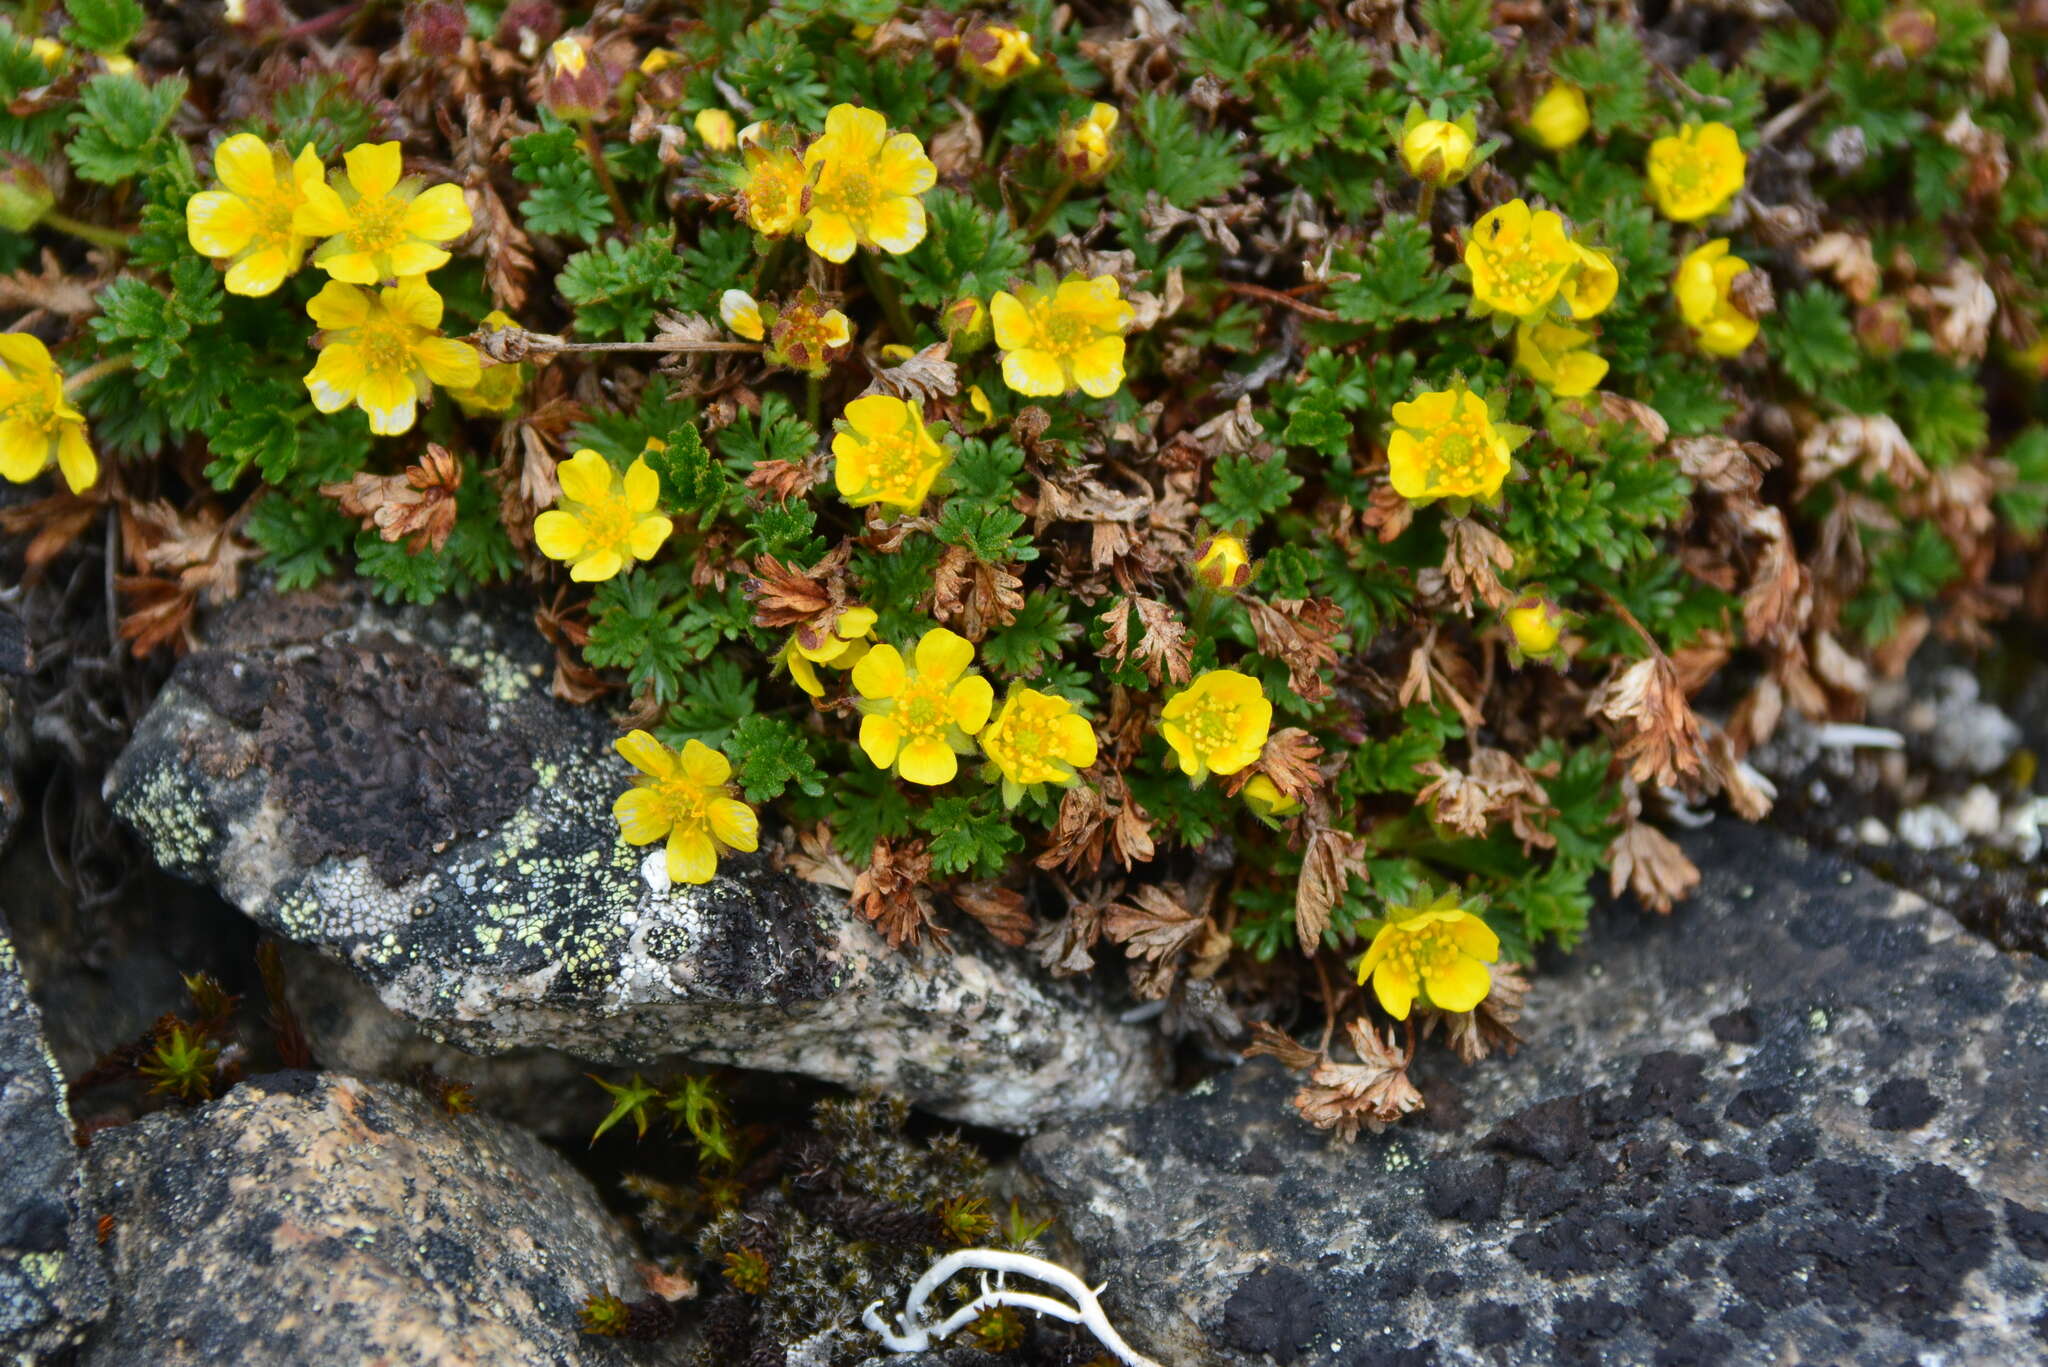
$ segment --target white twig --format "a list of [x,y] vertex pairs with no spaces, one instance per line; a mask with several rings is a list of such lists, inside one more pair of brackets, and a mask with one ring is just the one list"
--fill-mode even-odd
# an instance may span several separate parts
[[[898,1353],[924,1351],[972,1321],[987,1309],[1003,1305],[1086,1326],[1112,1355],[1129,1367],[1160,1367],[1157,1363],[1132,1349],[1109,1322],[1098,1299],[1101,1288],[1091,1288],[1070,1270],[1032,1255],[993,1249],[964,1249],[941,1258],[911,1287],[894,1331],[880,1313],[881,1301],[873,1302],[863,1313],[863,1323],[880,1337],[887,1348]],[[935,1326],[925,1323],[925,1310],[932,1296],[951,1278],[968,1269],[998,1274],[993,1288],[984,1275],[980,1295]],[[1003,1275],[1012,1272],[1053,1286],[1073,1299],[1071,1305],[1050,1297],[1005,1289]]]

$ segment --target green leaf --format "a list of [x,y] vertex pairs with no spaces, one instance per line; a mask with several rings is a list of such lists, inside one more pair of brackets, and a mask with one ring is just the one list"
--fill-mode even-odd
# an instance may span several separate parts
[[1388,215],[1363,254],[1339,252],[1337,268],[1359,278],[1338,280],[1328,292],[1329,307],[1345,322],[1385,328],[1404,321],[1428,322],[1454,315],[1463,304],[1446,272],[1436,266],[1429,228],[1411,216]]
[[613,1098],[614,1104],[593,1133],[590,1141],[592,1145],[609,1130],[630,1116],[635,1125],[637,1137],[644,1138],[648,1130],[652,1104],[661,1099],[661,1090],[649,1083],[636,1072],[627,1083],[615,1084],[594,1075],[586,1075]]
[[1210,484],[1213,501],[1203,507],[1203,515],[1219,525],[1241,529],[1254,526],[1287,505],[1294,491],[1304,482],[1288,470],[1285,460],[1277,456],[1265,458],[1249,454],[1222,457],[1215,463]]
[[334,572],[336,555],[349,545],[357,528],[354,522],[341,514],[332,502],[316,495],[299,501],[272,492],[258,500],[243,526],[250,540],[265,551],[264,565],[275,574],[279,590],[290,591],[309,587]]
[[917,826],[931,836],[929,850],[934,871],[944,876],[970,875],[977,878],[993,878],[1002,872],[1012,854],[1024,848],[1024,837],[1006,812],[983,795],[979,798],[947,795],[936,798],[930,807],[916,817]]
[[1994,497],[1999,511],[2022,537],[2035,538],[2048,526],[2048,427],[2036,426],[2025,430],[2007,446],[2002,457],[2013,473],[2012,483]]
[[676,749],[692,738],[721,751],[742,721],[755,714],[756,681],[747,677],[739,664],[728,657],[718,657],[691,671],[683,679],[678,699],[668,712],[656,735]]
[[1016,678],[1033,678],[1041,672],[1045,661],[1058,659],[1064,645],[1081,637],[1081,625],[1069,621],[1070,605],[1066,595],[1058,590],[1034,589],[1026,595],[1024,605],[1010,625],[991,634],[982,644],[981,658],[990,668]]
[[524,198],[519,207],[525,226],[534,234],[576,237],[587,243],[596,242],[599,231],[615,221],[608,199],[577,130],[542,110],[540,131],[507,142],[506,148],[516,180],[537,187]]
[[146,22],[145,12],[137,0],[64,0],[64,8],[71,20],[62,33],[62,39],[68,45],[104,55],[120,55],[140,34]]
[[887,259],[889,272],[904,282],[907,301],[923,308],[938,309],[961,297],[973,296],[985,302],[994,292],[1008,288],[1029,259],[1028,246],[1005,215],[985,208],[966,195],[949,189],[936,189],[924,196],[928,225],[927,235],[918,246],[904,256]]
[[814,759],[805,733],[786,721],[752,713],[738,720],[725,746],[747,801],[758,804],[773,801],[792,785],[814,798],[824,793],[823,777]]
[[80,109],[69,117],[75,134],[64,150],[81,179],[101,184],[114,185],[139,176],[151,166],[160,150],[159,139],[188,90],[184,76],[171,76],[150,87],[131,74],[102,74],[89,81],[80,95]]
[[1788,377],[1812,395],[1820,396],[1829,377],[1846,374],[1857,367],[1860,354],[1840,296],[1816,283],[1779,299],[1778,311],[1765,322],[1768,342]]
[[695,519],[700,527],[709,525],[738,496],[726,468],[708,452],[695,423],[685,423],[669,431],[664,448],[645,451],[641,457],[656,473],[660,483],[662,507],[674,515]]
[[1146,192],[1153,191],[1178,208],[1189,209],[1206,200],[1223,197],[1243,182],[1245,171],[1233,149],[1230,135],[1220,130],[1198,129],[1189,105],[1170,91],[1151,91],[1141,95],[1130,110],[1131,129],[1122,160],[1112,169],[1106,183],[1112,194],[1134,214],[1143,207]]
[[674,250],[672,236],[644,230],[628,245],[616,239],[607,240],[602,246],[574,254],[564,264],[556,285],[575,308],[577,331],[589,336],[646,340],[657,313],[675,302],[686,284],[684,263]]

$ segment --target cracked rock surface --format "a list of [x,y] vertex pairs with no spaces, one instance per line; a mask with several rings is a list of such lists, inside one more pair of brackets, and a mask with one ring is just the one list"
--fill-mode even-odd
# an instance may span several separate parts
[[1666,920],[1625,907],[1607,910],[1580,955],[1546,967],[1529,996],[1524,1053],[1425,1080],[1429,1120],[1339,1148],[1293,1117],[1294,1078],[1260,1058],[1184,1096],[1046,1132],[1026,1147],[1025,1164],[1051,1192],[1113,1319],[1140,1350],[1183,1367],[1277,1363],[1341,1367],[1618,1362],[1669,1365],[1773,1362],[2003,1364],[2048,1360],[2048,970],[2032,955],[1999,953],[1937,908],[1774,834],[1721,823],[1686,840],[1704,886]]
[[0,933],[0,1351],[19,1361],[39,1361],[74,1345],[107,1305],[107,1285],[91,1218],[84,1203],[63,1080],[43,1038],[40,1014],[28,995],[13,944]]
[[949,1118],[1019,1131],[1158,1093],[1164,1068],[1150,1035],[1123,1024],[1084,989],[1052,981],[985,939],[917,958],[893,952],[835,896],[772,870],[763,856],[727,860],[710,885],[656,889],[642,872],[644,854],[620,840],[610,806],[630,778],[602,715],[548,697],[550,653],[526,624],[489,609],[386,610],[338,591],[245,599],[212,625],[209,646],[182,661],[108,778],[109,799],[166,868],[210,884],[264,927],[348,963],[390,1008],[442,1040],[479,1054],[542,1046],[609,1063],[642,1064],[677,1055],[892,1091]]
[[664,1355],[633,1355],[578,1332],[578,1310],[588,1293],[640,1286],[629,1239],[584,1179],[530,1135],[486,1118],[449,1115],[411,1089],[332,1074],[289,1072],[254,1078],[203,1107],[163,1110],[97,1136],[86,1160],[91,1207],[114,1218],[107,1250],[114,1287],[111,1308],[80,1356],[82,1367],[246,1363],[293,1367],[372,1362],[424,1367],[513,1362],[568,1367],[668,1360]]

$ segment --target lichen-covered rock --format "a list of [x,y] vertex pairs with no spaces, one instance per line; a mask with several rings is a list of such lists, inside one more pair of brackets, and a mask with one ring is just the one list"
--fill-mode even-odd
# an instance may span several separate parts
[[1047,1185],[1114,1319],[1137,1347],[1176,1367],[1597,1362],[1694,1365],[1770,1362],[2007,1364],[2048,1359],[2048,970],[2034,956],[1999,954],[1939,910],[1772,834],[1719,825],[1688,840],[1706,881],[1668,920],[1618,908],[1598,920],[1586,951],[1540,976],[1528,1000],[1524,1052],[1424,1082],[1432,1107],[1413,1123],[1341,1148],[1297,1120],[1286,1103],[1298,1081],[1264,1058],[1170,1101],[1042,1134],[1027,1147],[1024,1164]]
[[548,697],[548,651],[530,629],[455,609],[383,611],[354,598],[303,594],[246,601],[211,626],[209,647],[184,659],[109,777],[109,798],[165,867],[211,883],[264,926],[349,962],[389,1006],[443,1040],[480,1053],[539,1046],[632,1065],[678,1055],[886,1089],[951,1118],[1017,1130],[1156,1093],[1161,1067],[1150,1036],[1117,1022],[1100,1003],[1031,971],[1022,958],[956,940],[956,952],[915,957],[893,952],[840,899],[770,869],[764,856],[729,860],[705,887],[655,888],[609,814],[629,776],[601,716]]
[[82,1200],[71,1119],[64,1101],[64,1083],[41,1035],[40,1017],[21,976],[13,945],[0,933],[0,1354],[19,1362],[36,1362],[79,1341],[88,1325],[106,1309],[107,1285],[90,1214]]
[[281,1073],[253,1079],[201,1108],[164,1110],[96,1137],[86,1159],[91,1207],[114,1218],[108,1245],[114,1303],[80,1355],[85,1367],[245,1363],[292,1367],[384,1362],[418,1367],[508,1363],[574,1365],[666,1361],[662,1354],[632,1353],[579,1334],[578,1312],[586,1296],[608,1288],[636,1295],[641,1283],[628,1238],[583,1178],[532,1137],[486,1118],[450,1116],[411,1089],[333,1074]]

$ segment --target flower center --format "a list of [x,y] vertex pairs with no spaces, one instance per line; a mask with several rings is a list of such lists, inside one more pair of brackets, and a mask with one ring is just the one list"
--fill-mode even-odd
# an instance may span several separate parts
[[877,441],[871,444],[869,450],[871,487],[883,494],[900,501],[907,500],[914,490],[923,469],[915,443],[907,437]]
[[385,195],[358,200],[352,209],[352,224],[349,235],[352,243],[359,251],[374,253],[387,252],[404,242],[409,235],[404,222],[408,205],[394,196]]
[[1057,747],[1051,716],[1041,709],[1013,711],[1004,721],[1000,734],[990,738],[989,748],[998,751],[1014,778],[1023,782],[1041,781],[1058,775],[1051,761]]
[[864,219],[870,216],[879,197],[873,177],[864,170],[837,168],[828,163],[816,189],[814,198],[817,205],[827,211],[852,219]]
[[613,494],[595,503],[581,505],[580,519],[594,549],[612,549],[624,554],[631,541],[633,531],[638,520],[624,499]]
[[1178,721],[1201,752],[1210,753],[1224,748],[1233,742],[1236,732],[1237,710],[1233,705],[1214,698],[1202,698],[1194,701]]
[[1397,927],[1384,959],[1419,983],[1452,967],[1461,953],[1444,922],[1433,921],[1413,929]]
[[951,722],[946,692],[935,683],[913,674],[898,698],[895,715],[905,740],[941,739]]
[[1429,446],[1430,456],[1425,470],[1429,488],[1449,490],[1471,489],[1482,485],[1481,458],[1488,445],[1480,420],[1460,416],[1438,430]]
[[1497,299],[1511,306],[1511,311],[1526,313],[1534,311],[1554,295],[1557,279],[1557,264],[1538,251],[1533,241],[1526,237],[1512,247],[1504,249],[1496,247],[1489,252],[1496,277],[1491,291]]
[[708,810],[711,793],[699,785],[678,774],[650,785],[660,805],[663,816],[676,826],[685,828],[708,825]]
[[1049,349],[1063,355],[1071,355],[1094,341],[1097,330],[1090,319],[1076,313],[1056,311],[1046,318],[1041,327]]
[[360,353],[365,369],[374,374],[409,374],[415,368],[411,345],[413,328],[408,324],[395,321],[370,322],[357,329],[350,340]]

